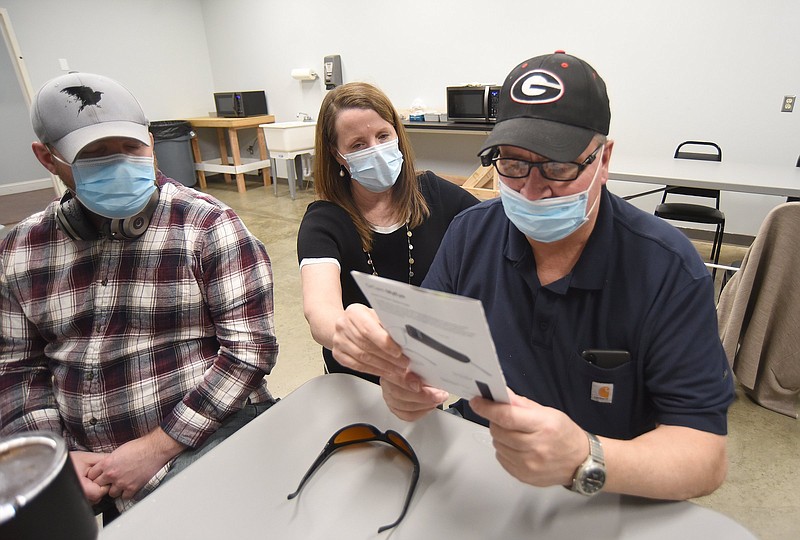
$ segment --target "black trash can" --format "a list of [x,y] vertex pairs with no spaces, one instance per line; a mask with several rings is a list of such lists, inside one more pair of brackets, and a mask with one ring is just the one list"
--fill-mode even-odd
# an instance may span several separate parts
[[191,147],[191,140],[195,135],[189,123],[185,121],[168,120],[151,122],[149,128],[154,138],[154,151],[159,169],[167,176],[189,187],[196,185],[196,177]]

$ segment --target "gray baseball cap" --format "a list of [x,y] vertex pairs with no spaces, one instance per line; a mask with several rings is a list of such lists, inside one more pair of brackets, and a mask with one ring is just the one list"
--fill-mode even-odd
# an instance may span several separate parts
[[41,142],[54,146],[67,162],[72,163],[82,148],[97,140],[110,137],[124,137],[136,139],[147,145],[151,145],[147,119],[138,101],[124,86],[109,78],[91,73],[69,73],[50,80],[39,89],[33,99],[31,110],[31,120],[34,132]]

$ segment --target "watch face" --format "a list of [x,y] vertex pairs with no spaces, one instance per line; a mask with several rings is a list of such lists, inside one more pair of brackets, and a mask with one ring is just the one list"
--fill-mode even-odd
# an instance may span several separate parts
[[582,492],[588,495],[596,493],[603,488],[605,482],[606,476],[604,468],[597,466],[592,466],[585,468],[580,480],[580,487]]

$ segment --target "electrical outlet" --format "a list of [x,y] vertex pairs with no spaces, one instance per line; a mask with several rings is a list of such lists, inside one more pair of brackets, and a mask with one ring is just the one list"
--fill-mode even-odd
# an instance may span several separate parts
[[60,69],[63,71],[69,71],[69,68],[67,60],[68,59],[60,58],[57,60],[59,61]]
[[793,112],[794,104],[795,106],[796,96],[791,95],[785,95],[783,101],[781,112]]

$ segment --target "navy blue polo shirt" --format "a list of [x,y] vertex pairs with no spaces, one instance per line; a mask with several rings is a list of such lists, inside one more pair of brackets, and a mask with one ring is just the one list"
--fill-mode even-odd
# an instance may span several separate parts
[[[451,224],[422,286],[482,300],[507,385],[516,393],[566,413],[585,430],[608,437],[630,439],[664,424],[689,427],[717,434],[727,433],[726,412],[733,399],[732,377],[718,334],[712,279],[694,247],[682,233],[664,221],[633,206],[603,188],[597,223],[572,273],[543,287],[538,280],[532,248],[523,234],[507,220],[499,197],[463,211]],[[632,360],[611,370],[589,363],[581,355],[586,349],[627,350]],[[458,404],[467,418],[484,423],[464,402]]]

